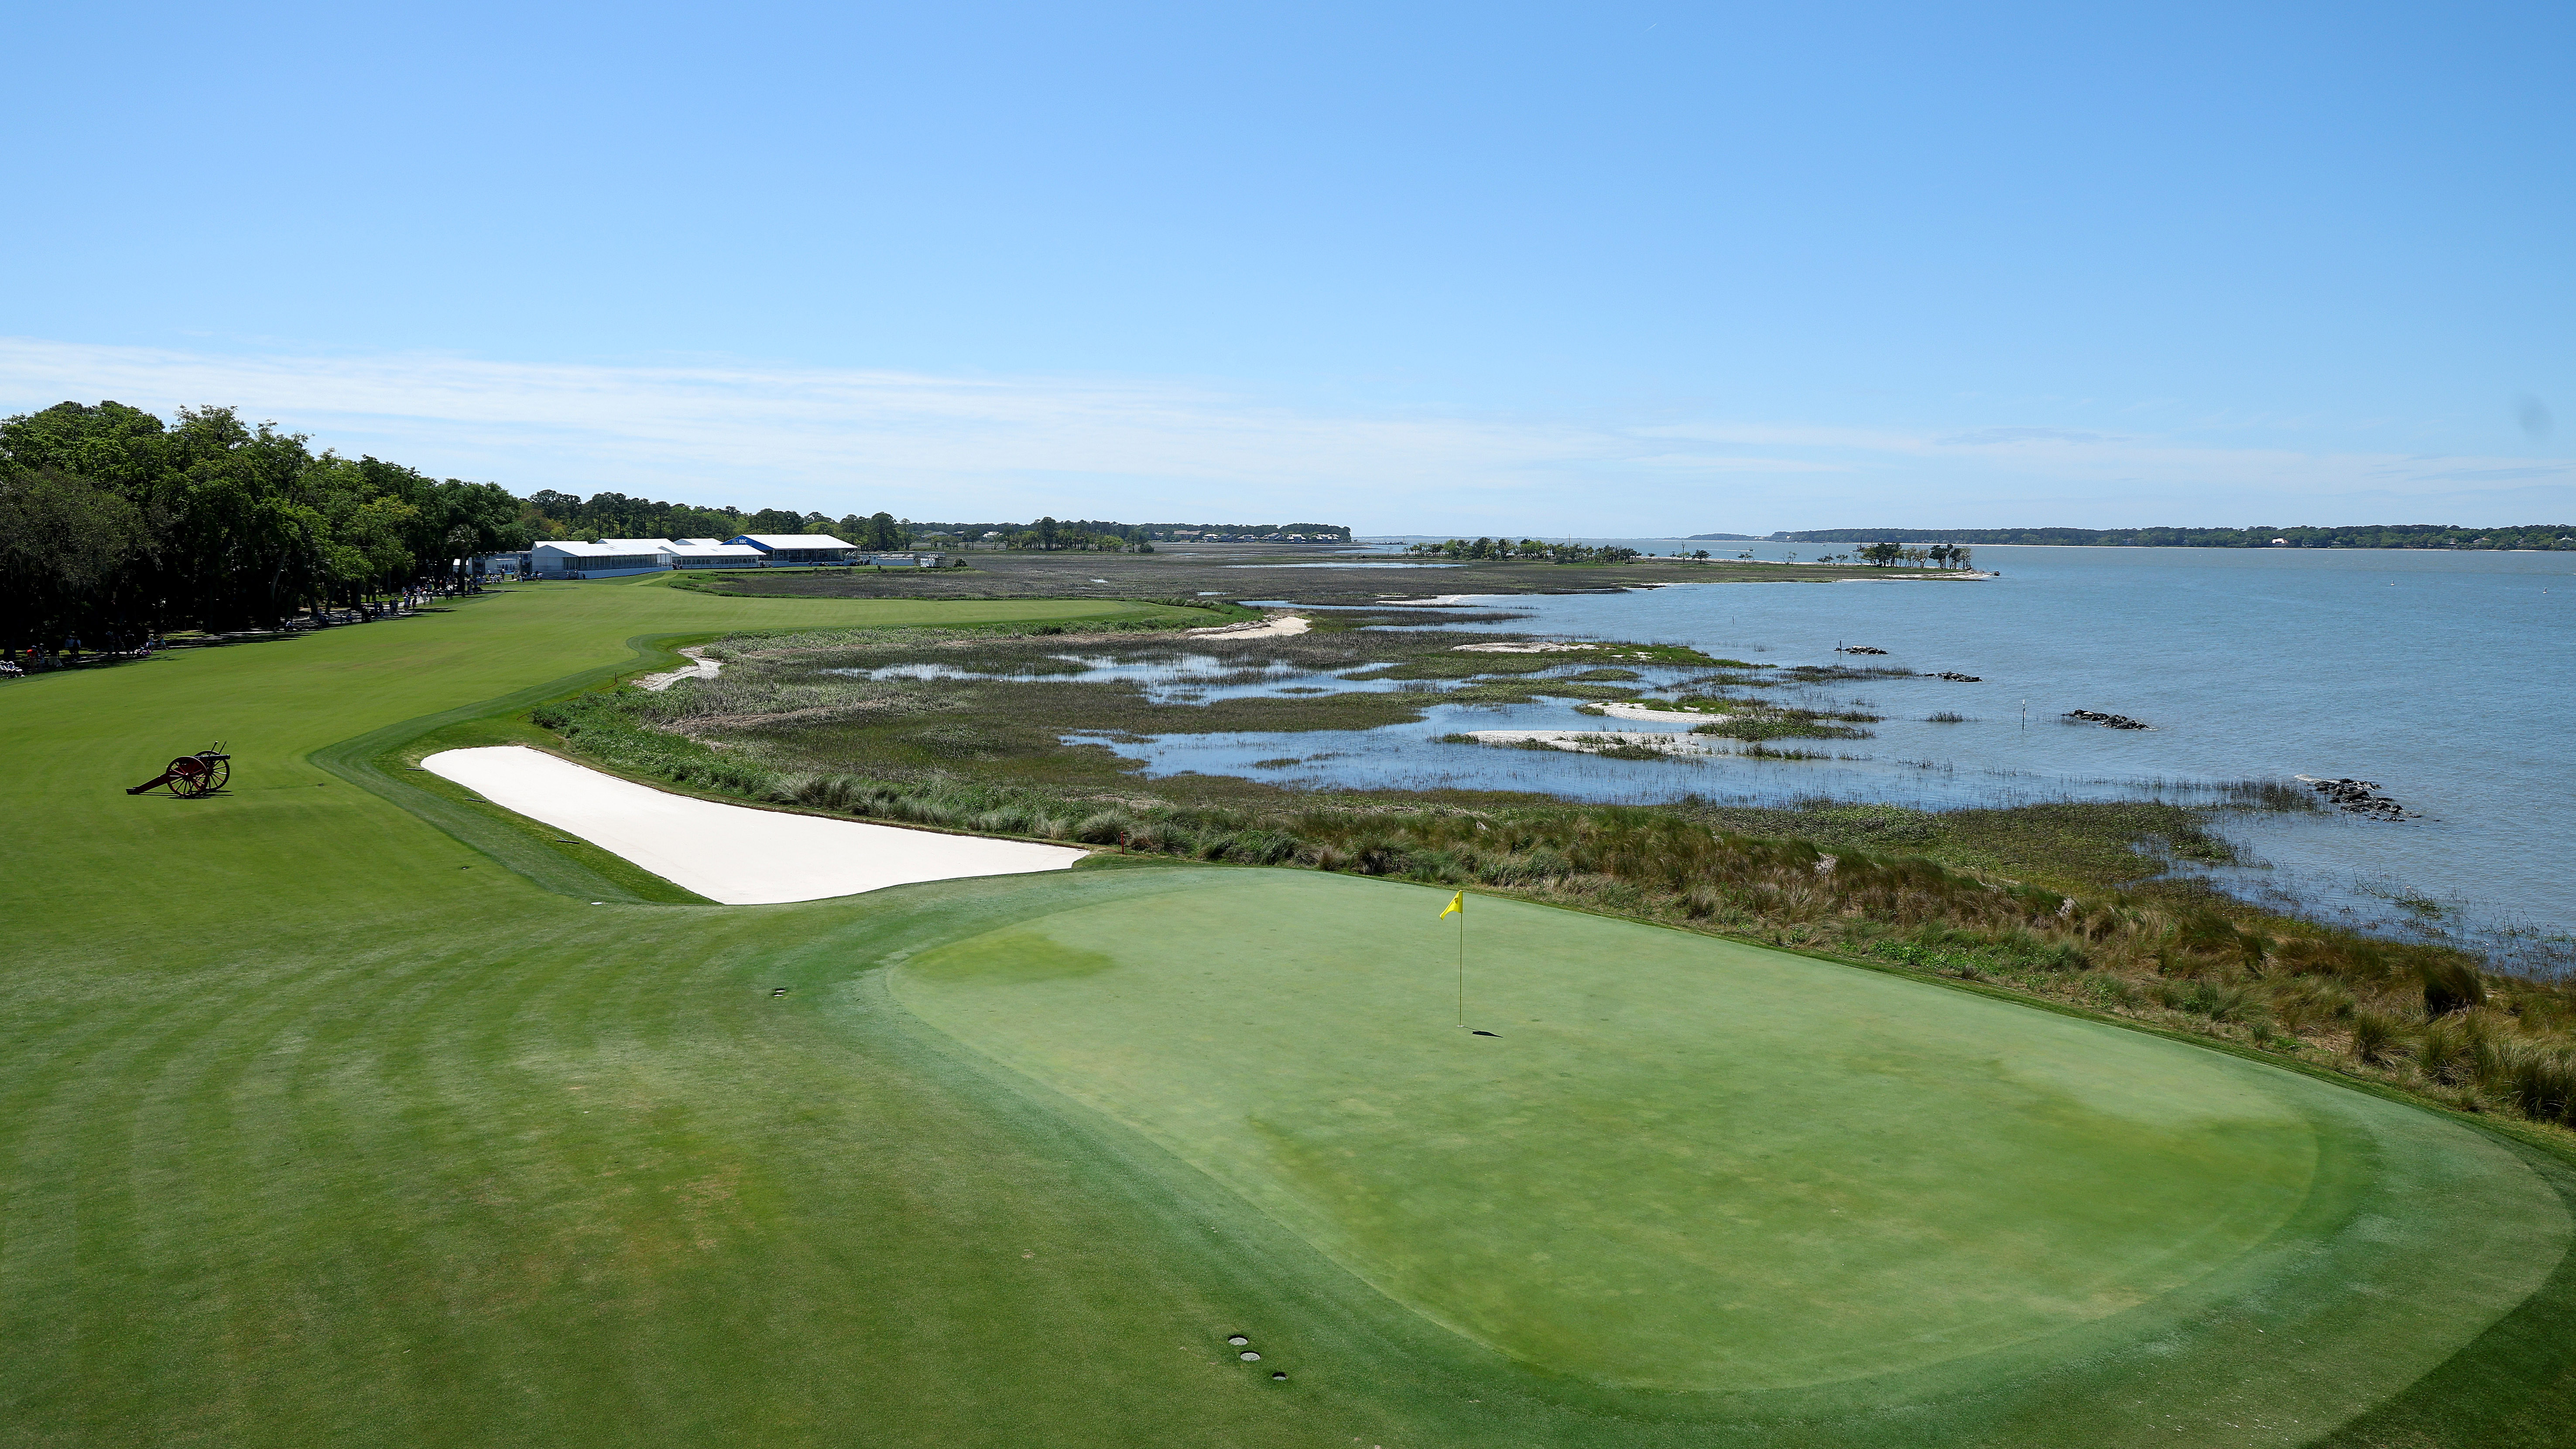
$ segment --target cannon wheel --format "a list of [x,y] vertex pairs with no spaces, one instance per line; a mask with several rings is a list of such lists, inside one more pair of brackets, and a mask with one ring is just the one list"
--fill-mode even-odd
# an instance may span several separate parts
[[229,762],[227,758],[217,757],[204,760],[208,770],[208,777],[199,793],[211,793],[222,789],[229,780]]
[[171,794],[184,798],[191,798],[204,794],[207,788],[208,768],[206,763],[194,756],[184,756],[173,759],[168,768]]

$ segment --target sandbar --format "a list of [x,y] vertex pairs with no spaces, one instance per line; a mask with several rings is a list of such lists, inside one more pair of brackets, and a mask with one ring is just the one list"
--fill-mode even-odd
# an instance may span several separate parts
[[1576,753],[1600,753],[1617,748],[1645,748],[1672,755],[1706,755],[1729,753],[1710,744],[1703,738],[1684,733],[1655,731],[1595,731],[1532,729],[1496,729],[1465,732],[1479,743],[1491,745],[1542,745],[1552,749]]
[[1184,632],[1192,636],[1220,636],[1234,638],[1280,637],[1300,635],[1309,631],[1311,621],[1301,616],[1288,615],[1234,624],[1196,628]]
[[1727,720],[1732,716],[1720,711],[1659,709],[1643,703],[1627,701],[1611,701],[1595,706],[1602,715],[1620,719],[1667,724],[1685,728],[1702,722]]
[[705,658],[705,646],[688,646],[675,651],[694,663],[676,670],[640,676],[632,682],[648,692],[662,692],[672,685],[686,679],[713,679],[721,672],[722,661]]

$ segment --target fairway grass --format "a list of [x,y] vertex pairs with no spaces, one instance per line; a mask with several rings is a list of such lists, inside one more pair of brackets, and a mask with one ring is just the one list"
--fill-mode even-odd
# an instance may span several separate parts
[[[1595,917],[1471,902],[1472,1038],[1453,1024],[1454,970],[1435,892],[1333,876],[1205,868],[1097,869],[926,884],[798,905],[713,906],[402,764],[425,749],[526,739],[514,716],[563,693],[671,662],[666,647],[737,630],[1102,619],[1162,611],[1116,602],[741,599],[639,583],[522,588],[426,616],[0,685],[10,824],[0,846],[0,1445],[1586,1445],[2547,1444],[2564,1434],[2576,1313],[2563,1159],[2427,1112],[2199,1049],[1907,980]],[[230,792],[201,802],[120,792],[219,737],[236,758]]]

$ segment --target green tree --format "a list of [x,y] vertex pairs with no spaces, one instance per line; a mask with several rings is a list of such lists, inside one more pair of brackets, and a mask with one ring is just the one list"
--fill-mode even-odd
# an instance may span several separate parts
[[86,479],[48,467],[0,478],[0,642],[15,650],[77,632],[96,639],[121,624],[149,624],[149,619],[127,619],[137,601],[129,595],[130,570],[149,543],[140,512],[129,500]]

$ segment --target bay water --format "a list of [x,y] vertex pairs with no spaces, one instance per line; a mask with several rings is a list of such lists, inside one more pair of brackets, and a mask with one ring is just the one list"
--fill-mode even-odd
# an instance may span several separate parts
[[[1978,547],[1975,562],[2000,576],[1977,580],[1687,584],[1624,592],[1459,597],[1458,608],[1510,609],[1509,622],[1459,625],[1576,639],[1674,643],[1760,663],[1886,665],[1917,673],[1817,687],[1815,703],[1862,702],[1885,718],[1868,741],[1778,742],[1836,758],[1816,760],[1621,761],[1439,744],[1440,735],[1481,728],[1639,728],[1577,713],[1570,702],[1505,707],[1435,706],[1425,722],[1370,731],[1166,737],[1114,745],[1158,774],[1195,769],[1318,785],[1534,789],[1580,799],[1848,800],[1943,806],[2140,795],[2206,803],[2229,781],[2305,776],[2368,779],[2417,816],[2393,823],[2331,812],[2225,811],[2219,824],[2256,865],[2217,873],[2226,889],[2372,929],[2453,938],[2529,970],[2564,969],[2576,922],[2576,553]],[[1722,557],[1817,558],[1819,545],[1607,539],[1658,554],[1703,546]],[[1417,581],[1390,572],[1388,594],[1438,595],[1460,575],[1424,570]],[[2064,721],[2073,709],[2138,718],[2153,728],[2121,731]],[[1887,650],[1884,656],[1837,653],[1842,644]]]

